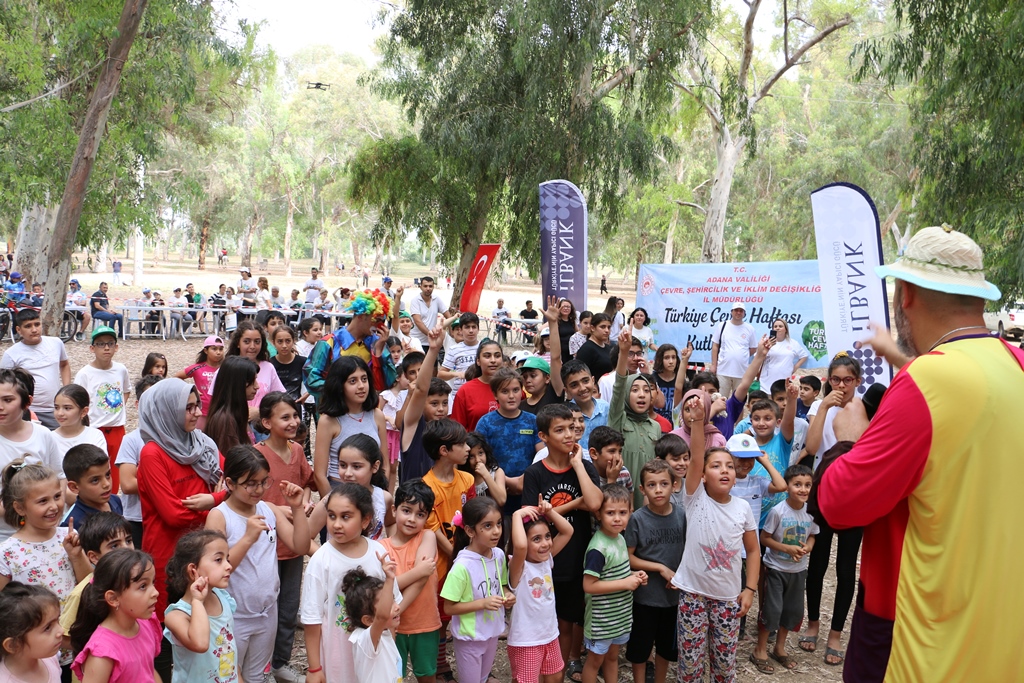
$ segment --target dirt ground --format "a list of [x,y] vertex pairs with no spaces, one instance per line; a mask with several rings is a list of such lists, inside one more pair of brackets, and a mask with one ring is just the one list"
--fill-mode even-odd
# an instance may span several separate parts
[[[741,643],[738,656],[738,680],[745,683],[778,679],[800,683],[842,680],[842,667],[826,666],[823,661],[825,630],[817,654],[804,653],[797,647],[795,635],[790,637],[788,651],[798,664],[791,673],[777,669],[774,675],[760,674],[747,659],[755,644],[749,638]],[[193,363],[197,352],[201,349],[202,338],[185,340],[122,340],[114,360],[126,364],[133,382],[139,378],[147,354],[155,350],[165,355],[172,373]],[[173,288],[194,281],[197,290],[205,294],[214,291],[220,282],[231,284],[239,278],[237,272],[224,268],[198,272],[194,266],[160,264],[160,268],[148,270],[144,285],[168,295]],[[515,280],[484,292],[479,309],[483,312],[495,307],[497,298],[504,297],[506,306],[515,314],[523,307],[528,297],[539,303],[539,287],[528,280]],[[308,276],[308,263],[295,263],[292,278],[285,278],[279,267],[268,274],[272,285],[279,285],[286,297],[293,287],[299,288]],[[72,376],[91,359],[88,342],[70,342],[66,345],[71,364]],[[827,627],[835,588],[835,573],[831,568],[825,578],[823,622]],[[95,290],[101,280],[112,282],[112,274],[75,273],[87,295]],[[492,674],[502,683],[512,680],[504,647],[500,647]],[[112,303],[139,296],[141,286],[114,286],[109,290]],[[635,295],[629,292],[633,283],[609,278],[611,293],[624,297],[629,308]],[[302,632],[298,629],[293,660],[304,671],[306,658]],[[411,285],[413,275],[422,274],[412,268],[400,267],[393,275],[397,284]],[[332,290],[341,285],[354,286],[354,277],[327,277],[327,284]],[[621,657],[619,670],[620,682],[633,681],[629,664]],[[590,292],[591,307],[601,311],[606,297],[599,297],[596,285]],[[133,399],[128,405],[128,431],[134,429],[137,422],[137,411]],[[754,634],[755,605],[748,620],[748,632]],[[441,280],[439,295],[447,301],[450,294]],[[131,275],[130,260],[124,264],[125,276]],[[371,286],[380,282],[378,276],[371,276]],[[2,342],[0,352],[9,347],[10,342]],[[674,665],[668,680],[675,681]],[[599,282],[600,274],[592,275],[592,281]],[[409,675],[407,682],[416,681]]]

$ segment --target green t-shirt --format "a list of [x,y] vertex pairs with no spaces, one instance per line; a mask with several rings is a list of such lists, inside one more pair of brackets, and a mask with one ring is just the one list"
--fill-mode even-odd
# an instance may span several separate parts
[[[585,637],[594,640],[604,640],[617,638],[630,632],[632,625],[632,591],[625,590],[611,593],[597,595],[587,594],[584,630]],[[594,576],[603,581],[614,581],[629,577],[631,573],[627,548],[625,541],[621,534],[613,538],[598,530],[591,539],[586,551],[584,565],[584,574]]]

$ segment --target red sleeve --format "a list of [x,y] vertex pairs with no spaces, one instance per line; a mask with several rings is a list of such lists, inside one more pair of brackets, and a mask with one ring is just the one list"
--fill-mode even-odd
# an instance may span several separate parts
[[908,371],[904,370],[898,374],[886,392],[878,411],[864,435],[849,452],[839,458],[823,473],[818,492],[819,508],[829,524],[838,529],[866,526],[892,512],[902,500],[906,499],[919,483],[930,451],[933,432],[929,405]]
[[[140,454],[140,466],[138,470],[138,482],[140,494],[152,501],[152,508],[167,526],[186,530],[202,526],[206,521],[207,511],[192,511],[182,506],[181,499],[188,496],[179,495],[172,485],[171,459],[157,444],[150,442],[144,446]],[[221,492],[221,503],[226,496],[226,492]]]
[[468,413],[465,398],[467,394],[463,391],[467,385],[463,385],[456,394],[452,410],[451,417],[453,419],[468,429],[470,429],[468,426],[471,419]]
[[386,385],[383,367],[383,359],[380,357],[372,356],[370,365],[371,373],[373,378],[374,386],[378,392],[384,391],[388,388]]

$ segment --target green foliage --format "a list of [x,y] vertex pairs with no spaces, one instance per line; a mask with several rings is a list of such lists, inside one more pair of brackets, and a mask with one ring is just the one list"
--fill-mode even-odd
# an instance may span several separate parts
[[[240,26],[241,41],[227,43],[216,30],[217,16],[210,3],[196,0],[150,0],[110,112],[91,179],[77,241],[84,246],[111,239],[117,242],[137,226],[150,229],[156,225],[161,194],[144,191],[141,170],[160,153],[163,129],[209,131],[201,120],[229,90],[252,73],[246,68],[253,53],[254,30],[246,24]],[[97,0],[0,0],[0,74],[0,108],[27,100],[62,83],[75,82],[51,96],[0,116],[0,212],[8,225],[16,224],[22,210],[33,204],[54,204],[61,197],[82,121],[98,71],[88,71],[104,59],[120,16],[121,4]],[[231,82],[212,78],[233,70],[236,78]]]
[[918,201],[915,225],[921,227],[946,222],[974,236],[986,253],[986,275],[999,286],[1010,301],[1024,292],[1024,144],[1024,84],[1019,69],[1024,60],[1024,5],[986,0],[893,0],[891,32],[861,44],[855,54],[861,77],[880,75],[892,84],[910,81],[915,83],[912,120],[915,124],[915,160],[920,166],[920,176],[915,185]]

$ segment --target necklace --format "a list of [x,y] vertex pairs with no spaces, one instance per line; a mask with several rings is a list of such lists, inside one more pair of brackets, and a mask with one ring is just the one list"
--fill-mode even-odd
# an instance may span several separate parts
[[363,411],[358,418],[353,415],[355,414],[350,413],[346,413],[346,416],[355,421],[362,423],[365,416],[365,411]]
[[[976,325],[974,326],[970,326],[957,328],[950,331],[941,336],[929,349],[929,353],[946,340],[953,334],[967,330],[978,329],[982,328],[982,326]],[[986,334],[990,334],[987,328],[983,328],[986,330]]]

